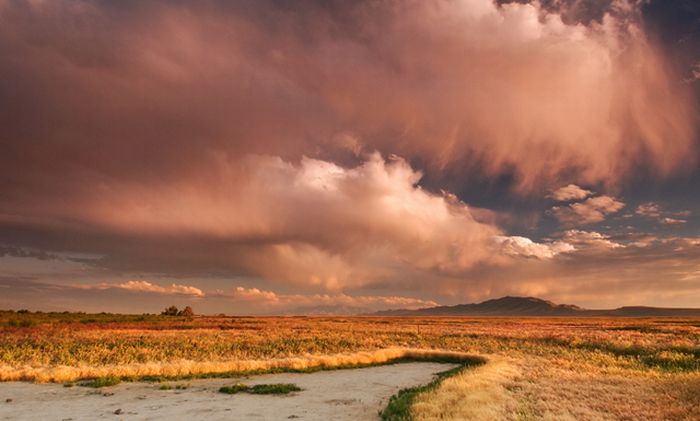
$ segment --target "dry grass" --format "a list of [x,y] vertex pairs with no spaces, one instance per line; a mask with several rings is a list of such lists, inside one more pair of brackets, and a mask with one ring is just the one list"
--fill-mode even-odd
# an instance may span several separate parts
[[104,378],[109,377],[128,378],[151,377],[156,376],[168,378],[176,378],[184,376],[223,373],[239,373],[284,370],[307,370],[317,368],[332,368],[375,365],[406,359],[423,360],[482,361],[479,357],[469,354],[456,352],[397,348],[390,348],[371,351],[326,355],[313,355],[263,360],[244,360],[211,362],[183,360],[170,362],[148,363],[137,363],[121,365],[91,366],[56,366],[34,367],[28,366],[22,367],[0,366],[0,381],[68,382],[88,378]]
[[411,412],[412,418],[416,420],[435,420],[440,419],[498,421],[508,419],[510,414],[514,413],[517,406],[517,401],[506,389],[507,384],[520,375],[518,368],[512,363],[501,357],[494,357],[486,364],[478,367],[464,370],[459,374],[443,381],[438,388],[418,396],[413,405]]
[[478,318],[286,317],[255,318],[199,317],[188,319],[166,319],[156,316],[16,314],[0,312],[0,380],[64,381],[100,377],[176,376],[263,370],[299,370],[382,363],[404,358],[435,358],[450,357],[435,350],[445,350],[463,355],[486,355],[491,362],[446,380],[436,389],[416,399],[412,414],[418,419],[512,419],[516,420],[567,419],[594,420],[603,419],[700,420],[700,320],[665,318],[654,319]]

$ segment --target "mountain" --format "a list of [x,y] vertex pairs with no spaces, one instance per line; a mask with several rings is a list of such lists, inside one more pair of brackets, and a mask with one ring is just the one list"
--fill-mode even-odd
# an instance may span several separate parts
[[489,300],[479,303],[473,304],[462,304],[451,306],[442,306],[412,310],[402,309],[382,311],[372,314],[382,316],[564,316],[568,317],[577,316],[610,316],[633,317],[670,316],[700,317],[700,308],[664,308],[637,306],[623,307],[607,310],[594,310],[581,308],[575,305],[559,304],[533,297],[517,297],[508,296]]

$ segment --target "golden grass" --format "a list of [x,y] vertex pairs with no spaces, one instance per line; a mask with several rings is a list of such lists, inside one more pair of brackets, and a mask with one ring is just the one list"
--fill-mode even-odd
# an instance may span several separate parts
[[594,366],[573,367],[559,364],[556,359],[537,357],[526,357],[515,362],[522,374],[505,386],[518,402],[517,419],[568,420],[700,420],[700,376],[699,372],[677,373],[650,371],[646,372],[602,369]]
[[517,406],[517,401],[506,388],[507,384],[520,375],[520,371],[513,363],[502,357],[493,357],[487,364],[464,370],[455,376],[446,379],[435,389],[418,396],[412,407],[411,415],[414,420],[472,420],[497,421],[511,419]]
[[368,317],[270,317],[258,318],[220,317],[166,318],[155,316],[96,315],[0,312],[0,380],[62,381],[109,376],[132,378],[144,376],[172,377],[246,371],[295,370],[387,363],[401,358],[450,359],[441,350],[467,356],[482,355],[489,359],[488,364],[465,370],[415,401],[414,417],[420,419],[587,420],[700,420],[700,319],[671,318],[500,318],[444,317],[416,318]]
[[428,360],[459,360],[473,362],[484,362],[482,358],[470,354],[451,351],[427,350],[399,348],[389,348],[380,350],[328,355],[311,355],[263,360],[203,361],[180,360],[172,362],[142,363],[119,365],[91,366],[54,366],[36,367],[26,366],[22,367],[0,366],[0,381],[68,382],[81,379],[111,376],[124,377],[134,377],[155,376],[168,377],[220,373],[277,370],[303,370],[315,368],[335,368],[347,366],[360,366],[381,364],[403,359]]

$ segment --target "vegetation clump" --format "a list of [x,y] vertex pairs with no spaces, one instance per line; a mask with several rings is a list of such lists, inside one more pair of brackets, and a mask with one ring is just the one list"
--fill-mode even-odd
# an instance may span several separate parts
[[116,376],[105,376],[103,377],[99,377],[82,384],[84,386],[95,388],[99,388],[113,386],[121,383],[121,379]]
[[272,384],[261,384],[250,386],[240,383],[228,386],[224,386],[219,389],[219,393],[234,394],[244,392],[255,394],[273,394],[277,395],[282,394],[287,394],[303,390],[296,385],[290,383]]
[[194,316],[193,310],[190,306],[186,306],[184,309],[180,310],[174,305],[168,307],[161,312],[161,315],[168,316],[173,316],[190,317]]
[[431,383],[424,385],[403,389],[391,397],[388,404],[385,409],[379,412],[381,419],[387,421],[406,421],[411,419],[410,411],[414,401],[418,395],[434,389],[445,379],[455,375],[465,368],[467,364],[447,371],[439,373],[436,378]]

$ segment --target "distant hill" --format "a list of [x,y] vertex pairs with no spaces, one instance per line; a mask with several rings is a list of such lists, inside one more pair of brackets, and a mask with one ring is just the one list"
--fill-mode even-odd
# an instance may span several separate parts
[[700,308],[664,308],[637,306],[623,307],[607,310],[594,310],[581,308],[575,305],[559,304],[533,297],[517,297],[507,296],[501,298],[488,300],[480,303],[472,304],[462,304],[451,306],[441,306],[414,310],[402,309],[382,311],[373,313],[372,315],[387,316],[565,316],[569,317],[576,316],[586,317],[591,316],[610,316],[633,317],[655,316],[700,317]]

